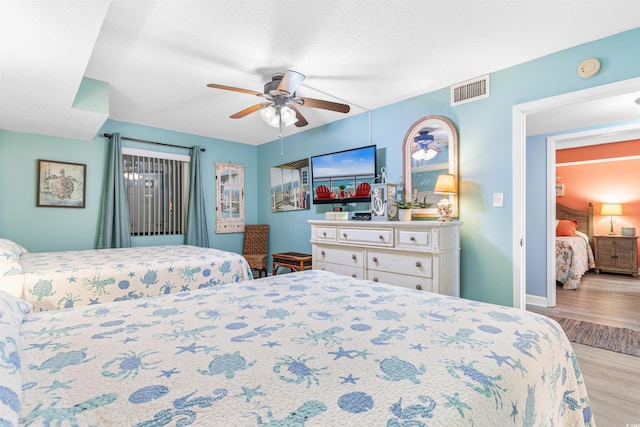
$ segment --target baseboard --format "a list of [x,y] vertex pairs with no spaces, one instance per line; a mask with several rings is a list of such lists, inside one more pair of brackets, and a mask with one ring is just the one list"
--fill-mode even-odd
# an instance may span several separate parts
[[547,307],[547,298],[545,297],[527,294],[526,297],[526,304],[529,305],[544,307]]

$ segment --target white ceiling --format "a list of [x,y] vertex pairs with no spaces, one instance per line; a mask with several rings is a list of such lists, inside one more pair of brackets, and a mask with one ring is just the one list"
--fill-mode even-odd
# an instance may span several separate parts
[[[401,0],[280,0],[138,1],[0,0],[0,129],[88,140],[95,136],[106,118],[255,145],[277,139],[277,130],[263,123],[257,113],[233,121],[229,116],[262,100],[250,95],[207,88],[209,82],[261,91],[273,72],[294,69],[308,76],[296,95],[347,103],[353,107],[348,115],[305,107],[299,108],[310,124],[302,128],[288,127],[284,135],[299,132],[518,64],[558,51],[640,26],[640,0]],[[109,114],[71,108],[83,76],[109,83]],[[540,119],[540,130],[547,120]]]

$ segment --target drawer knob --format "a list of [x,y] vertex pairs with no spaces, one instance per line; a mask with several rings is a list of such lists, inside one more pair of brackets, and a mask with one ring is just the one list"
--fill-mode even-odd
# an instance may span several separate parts
[[411,236],[410,239],[410,241],[415,242],[416,240],[417,239],[413,236]]
[[418,284],[418,285],[415,286],[416,290],[422,290],[422,286]]
[[378,263],[378,261],[377,257],[373,257],[372,260],[374,263]]
[[356,274],[355,273],[350,276],[353,278],[357,278]]
[[323,232],[323,236],[326,237],[327,233],[326,235],[326,232]]
[[419,267],[418,268],[422,266],[422,265],[420,261],[416,261],[415,265],[417,266],[415,267]]
[[345,233],[343,233],[343,237],[346,239],[347,238],[347,234]]
[[322,257],[324,257],[326,255],[324,250],[322,250],[321,253]]
[[377,282],[380,280],[376,277],[375,276],[372,280],[372,281]]
[[384,241],[384,236],[383,235],[379,235],[379,239],[383,241]]
[[357,258],[355,254],[352,255],[352,260],[354,260],[354,262]]

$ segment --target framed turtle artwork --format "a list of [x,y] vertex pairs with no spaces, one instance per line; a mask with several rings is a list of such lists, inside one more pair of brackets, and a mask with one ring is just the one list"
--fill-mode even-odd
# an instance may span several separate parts
[[84,164],[63,162],[38,159],[38,166],[37,197],[37,207],[46,207],[85,208],[85,202],[86,188],[85,184],[86,178],[86,165]]

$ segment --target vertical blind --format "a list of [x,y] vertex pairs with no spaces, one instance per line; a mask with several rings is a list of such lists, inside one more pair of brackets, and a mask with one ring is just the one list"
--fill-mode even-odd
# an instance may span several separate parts
[[152,235],[185,234],[185,229],[189,179],[189,162],[170,156],[159,157],[141,154],[136,150],[123,150],[124,174],[127,190],[129,211],[132,235]]

